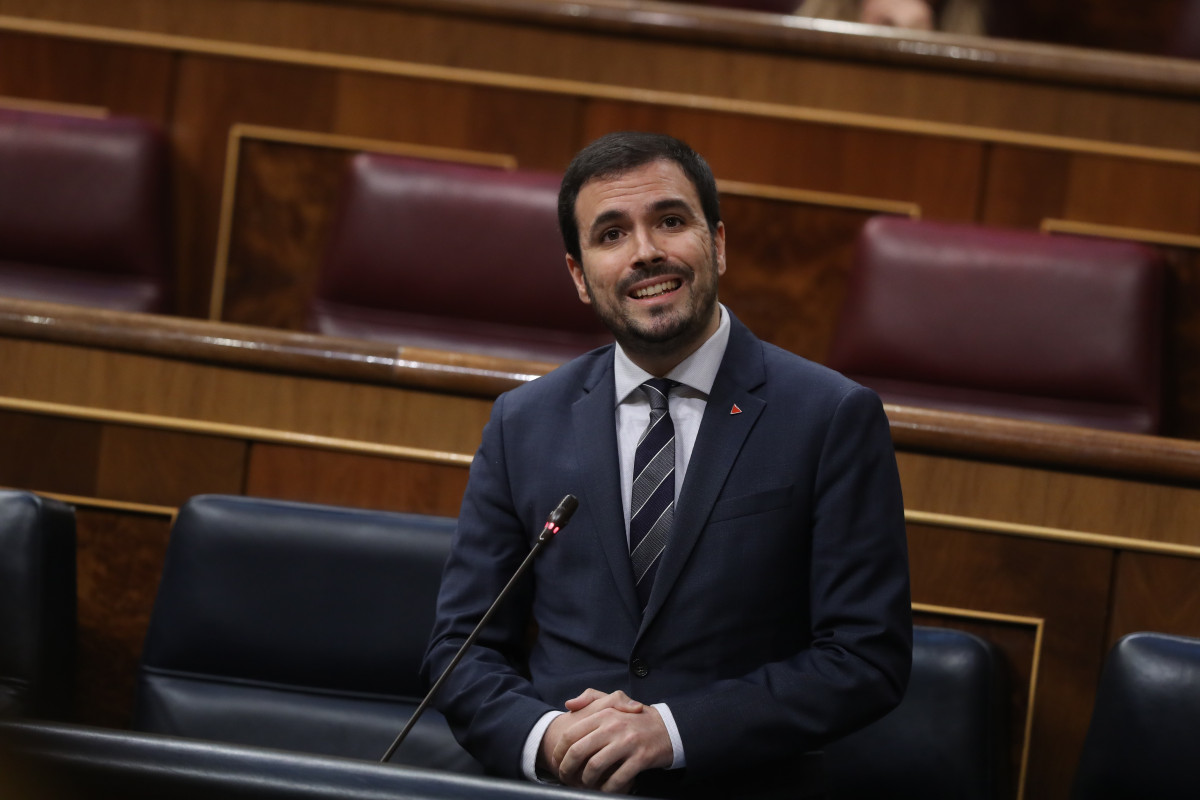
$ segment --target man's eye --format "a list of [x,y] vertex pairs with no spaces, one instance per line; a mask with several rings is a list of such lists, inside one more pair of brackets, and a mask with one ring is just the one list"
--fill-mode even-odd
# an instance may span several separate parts
[[669,216],[664,218],[663,223],[664,227],[671,228],[678,227],[684,225],[684,221],[681,217],[675,216]]
[[600,236],[600,240],[605,242],[617,240],[620,235],[620,231],[616,229],[607,229]]

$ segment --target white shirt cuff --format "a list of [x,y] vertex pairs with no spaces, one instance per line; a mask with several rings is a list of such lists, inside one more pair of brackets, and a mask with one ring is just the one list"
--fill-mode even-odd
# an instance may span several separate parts
[[673,770],[682,768],[687,765],[680,734],[676,723],[668,706],[663,703],[657,703],[652,705],[659,713],[668,731],[671,742],[673,754],[673,761],[669,769]]
[[531,730],[526,740],[522,755],[521,769],[523,774],[528,780],[543,783],[549,782],[538,775],[536,768],[538,752],[547,728],[554,719],[565,712],[559,711],[549,711],[538,720]]

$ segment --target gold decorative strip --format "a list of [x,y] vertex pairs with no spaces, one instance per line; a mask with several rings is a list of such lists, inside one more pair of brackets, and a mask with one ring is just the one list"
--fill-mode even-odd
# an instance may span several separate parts
[[222,186],[217,245],[210,298],[209,320],[221,321],[228,269],[228,262],[235,211],[234,207],[242,142],[247,139],[351,151],[367,151],[485,166],[511,170],[517,167],[516,158],[512,155],[424,145],[369,138],[237,123],[230,128],[227,143],[227,154]]
[[112,424],[116,424],[261,442],[399,459],[447,466],[468,467],[473,459],[472,455],[398,445],[381,444],[333,437],[275,430],[257,427],[86,407],[9,397],[0,397],[0,409]]
[[537,77],[464,68],[406,62],[382,58],[326,53],[290,48],[219,41],[188,36],[140,32],[100,26],[27,19],[0,15],[0,29],[20,32],[202,54],[419,79],[682,108],[921,135],[986,143],[996,143],[1078,153],[1200,166],[1200,152],[1159,147],[1108,142],[1059,135],[1030,133],[987,127],[889,117],[873,114],[793,106],[779,103],[697,95],[674,91],[630,88],[568,79]]
[[1120,536],[1068,530],[1059,528],[919,511],[906,509],[905,518],[907,523],[1009,535],[1030,538],[1156,554],[1200,558],[1200,546],[1151,541]]
[[1033,628],[1035,637],[1031,665],[1025,724],[1019,770],[1017,800],[1023,800],[1025,792],[1038,680],[1043,643],[1045,618],[1022,616],[960,608],[917,603],[912,603],[913,611],[925,613],[995,622]]
[[1043,218],[1040,228],[1043,233],[1059,233],[1127,240],[1150,244],[1195,249],[1200,249],[1200,236],[1138,228],[1117,226],[1050,218]]
[[0,108],[13,110],[60,114],[98,119],[108,117],[110,112],[105,107],[6,96],[0,96]]
[[921,219],[921,207],[916,203],[879,198],[850,195],[728,180],[717,180],[717,188],[720,193],[748,197],[849,209],[906,216],[913,219]]
[[338,134],[238,123],[233,126],[239,138],[353,151],[369,151],[379,153],[494,167],[499,169],[512,170],[517,168],[517,159],[514,155],[469,150]]
[[16,491],[29,491],[40,496],[64,502],[74,506],[99,510],[118,511],[149,516],[166,517],[173,522],[177,512],[177,508],[173,507],[104,499],[93,497],[11,487],[2,487]]

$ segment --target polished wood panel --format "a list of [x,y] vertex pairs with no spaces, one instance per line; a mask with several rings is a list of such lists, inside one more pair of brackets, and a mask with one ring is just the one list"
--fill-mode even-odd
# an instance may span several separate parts
[[982,177],[982,144],[945,138],[733,113],[718,113],[663,105],[597,100],[588,104],[581,144],[610,131],[628,129],[663,131],[685,136],[690,144],[706,157],[718,178],[910,202],[920,206],[923,216],[965,221],[973,218]]
[[245,492],[250,495],[396,511],[452,516],[457,516],[467,477],[467,466],[442,465],[385,457],[265,444],[256,444],[252,449]]
[[239,178],[235,201],[237,210],[224,286],[216,289],[223,297],[221,320],[297,330],[306,329],[308,302],[314,295],[320,264],[328,245],[334,211],[350,152],[321,148],[270,147],[269,143],[244,141],[239,158]]
[[177,235],[187,260],[180,266],[184,277],[180,285],[181,312],[195,316],[206,316],[212,285],[212,270],[216,255],[216,239],[230,132],[235,123],[281,125],[302,130],[329,130],[336,76],[329,72],[297,66],[191,56],[179,59],[173,97],[173,111],[176,149],[191,181],[189,188],[192,200],[178,226]]
[[1106,644],[1110,647],[1122,636],[1139,631],[1163,631],[1200,638],[1200,562],[1196,559],[1131,552],[1121,552],[1117,559],[1111,618]]
[[5,454],[0,460],[0,486],[73,494],[89,495],[95,492],[97,467],[101,442],[102,425],[84,420],[53,418],[42,415],[0,410],[0,453]]
[[1070,779],[1084,739],[1098,677],[1097,656],[1107,635],[1103,610],[1107,605],[1114,554],[1105,549],[910,524],[908,529],[914,602],[1044,619],[1044,633],[1037,674],[1036,707],[1031,734],[1027,780],[1032,796],[1063,797],[1068,796]]
[[59,102],[103,108],[110,113],[140,116],[165,126],[168,121],[171,91],[173,55],[168,51],[91,42],[25,36],[0,30],[0,94],[16,98],[51,99]]
[[218,437],[119,425],[105,425],[102,435],[95,494],[108,499],[176,507],[194,495],[206,493],[243,493],[247,446],[240,441]]
[[77,538],[78,621],[78,722],[117,727],[129,726],[136,671],[163,563],[171,518],[96,508],[76,508]]
[[[219,258],[220,215],[232,132],[245,124],[513,154],[524,167],[558,170],[589,137],[615,128],[646,127],[683,135],[708,156],[722,179],[912,202],[929,218],[1034,226],[1045,217],[1195,234],[1200,216],[1200,66],[1124,57],[913,34],[837,35],[756,15],[677,6],[648,20],[637,4],[598,2],[564,6],[539,0],[482,4],[450,0],[348,3],[194,0],[185,6],[154,0],[84,4],[1,1],[0,30],[13,57],[39,67],[4,73],[13,91],[39,99],[140,108],[169,127],[176,157],[180,311],[205,316]],[[256,175],[255,188],[296,200],[291,210],[272,214],[260,202],[243,203],[231,274],[237,288],[228,318],[296,326],[312,264],[294,273],[278,272],[277,257],[310,263],[321,247],[321,205],[305,192],[330,193],[324,171],[298,183],[269,171]],[[820,352],[840,297],[837,282],[806,283],[806,269],[786,278],[781,296],[804,295],[807,309],[830,309],[820,331],[810,321],[776,334],[783,314],[773,308],[755,320],[761,302],[741,315],[748,323],[805,354]],[[1186,373],[1200,358],[1194,266],[1188,265],[1177,296],[1184,314],[1172,326],[1173,366]],[[1168,408],[1171,435],[1200,436],[1200,390],[1186,374]],[[117,98],[117,77],[126,68],[140,77],[127,88],[138,103]],[[289,25],[271,24],[286,12]],[[293,291],[275,291],[290,279]]]
[[257,427],[280,431],[299,431],[372,443],[384,443],[462,453],[473,452],[490,410],[490,401],[466,397],[443,397],[429,391],[394,391],[384,387],[176,362],[117,352],[96,353],[85,347],[27,342],[4,347],[5,358],[17,369],[0,373],[0,395],[15,395],[50,402]]
[[1179,486],[1153,481],[1138,481],[1112,476],[1078,474],[1071,471],[1025,465],[1003,464],[913,452],[901,452],[897,454],[907,509],[981,518],[987,520],[1053,528],[1083,534],[1125,537],[1150,544],[1179,545],[1200,548],[1200,533],[1192,522],[1200,513],[1200,489],[1194,486]]

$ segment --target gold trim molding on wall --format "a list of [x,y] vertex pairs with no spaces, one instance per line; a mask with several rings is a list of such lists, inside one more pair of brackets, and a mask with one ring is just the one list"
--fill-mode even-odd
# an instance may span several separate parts
[[782,201],[791,203],[904,216],[914,219],[921,219],[921,205],[912,202],[826,192],[729,180],[718,179],[716,183],[719,193],[752,198]]
[[899,118],[859,112],[841,111],[650,89],[638,89],[576,80],[536,77],[466,68],[451,67],[272,46],[236,43],[186,36],[135,31],[103,26],[30,19],[0,15],[0,30],[166,50],[428,80],[700,110],[982,142],[1200,166],[1200,152],[1159,147],[1115,143],[1058,135],[1029,133],[979,126]]
[[[468,468],[473,458],[473,454],[441,451],[246,426],[102,409],[42,401],[0,396],[0,409],[40,415],[222,437],[374,456],[441,465]],[[905,518],[907,523],[958,530],[997,534],[1154,554],[1200,558],[1200,547],[1149,541],[1103,534],[906,509]]]
[[1148,244],[1195,249],[1200,249],[1200,236],[1181,234],[1163,231],[1100,224],[1053,218],[1044,218],[1040,225],[1040,230],[1045,233],[1067,234],[1128,240]]
[[60,114],[98,119],[107,118],[110,114],[109,109],[99,106],[40,100],[7,96],[0,96],[0,108],[18,111],[24,111]]
[[441,451],[398,445],[392,445],[232,424],[211,422],[111,410],[0,396],[0,410],[11,411],[103,423],[133,426],[137,427],[319,449],[330,451],[391,458],[446,466],[469,467],[474,455]]

